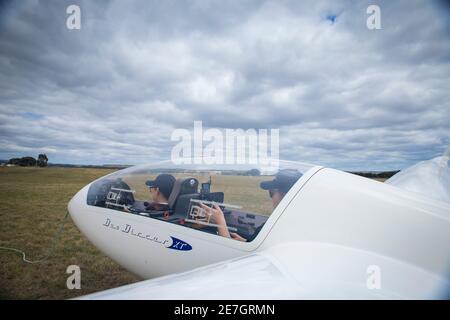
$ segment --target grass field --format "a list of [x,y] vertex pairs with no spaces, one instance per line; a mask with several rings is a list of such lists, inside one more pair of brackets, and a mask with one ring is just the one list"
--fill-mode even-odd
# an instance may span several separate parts
[[[89,182],[112,171],[107,169],[27,168],[12,167],[14,168],[0,168],[0,246],[14,247],[26,252],[27,259],[36,260],[45,256],[67,210],[67,203],[76,192]],[[125,270],[100,252],[80,233],[69,217],[52,257],[42,263],[30,264],[23,262],[21,254],[0,250],[0,299],[57,299],[70,298],[134,282],[140,279]],[[66,268],[73,263],[81,268],[82,290],[69,290],[66,286],[67,277]]]

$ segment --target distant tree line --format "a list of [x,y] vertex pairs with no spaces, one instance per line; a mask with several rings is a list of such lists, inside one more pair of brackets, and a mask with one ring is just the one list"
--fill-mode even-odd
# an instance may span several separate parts
[[46,154],[39,154],[37,160],[33,157],[28,156],[20,158],[13,158],[8,161],[8,164],[13,165],[15,165],[25,167],[39,166],[40,167],[47,167],[48,165],[48,158]]
[[373,179],[377,178],[388,179],[400,171],[398,170],[394,171],[390,171],[376,172],[353,172],[349,171],[349,173],[350,173],[368,178],[372,178]]
[[256,169],[252,169],[248,170],[221,170],[220,173],[221,175],[225,175],[244,176],[260,176],[261,174],[260,170]]
[[252,169],[248,171],[245,174],[245,175],[250,176],[260,176],[261,174],[260,170],[256,169]]

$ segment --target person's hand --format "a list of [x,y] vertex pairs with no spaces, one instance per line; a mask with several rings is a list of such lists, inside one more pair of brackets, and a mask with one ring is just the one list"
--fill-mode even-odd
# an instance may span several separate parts
[[236,233],[230,233],[231,238],[232,238],[239,241],[246,242],[247,242],[247,239],[243,238],[243,237]]
[[210,220],[213,223],[220,225],[226,225],[226,223],[224,215],[222,211],[218,205],[214,203],[213,207],[210,207],[202,203],[200,203],[201,208],[202,208],[206,215]]
[[210,222],[218,225],[218,231],[219,235],[226,237],[230,237],[223,212],[217,204],[214,204],[212,208],[202,203],[200,203],[201,208],[205,211],[206,215],[210,217]]

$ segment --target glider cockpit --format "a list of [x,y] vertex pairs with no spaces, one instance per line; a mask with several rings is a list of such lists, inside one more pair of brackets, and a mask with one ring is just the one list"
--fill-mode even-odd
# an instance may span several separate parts
[[[218,230],[219,226],[204,208],[218,206],[223,213],[228,231],[239,235],[239,237],[250,242],[256,237],[274,209],[271,197],[266,190],[260,189],[261,182],[273,179],[277,171],[263,172],[259,169],[220,170],[202,169],[187,167],[174,169],[167,168],[136,167],[114,173],[92,183],[88,190],[87,199],[87,205],[95,206],[158,220],[213,234],[219,234]],[[173,176],[174,182],[165,202],[155,202],[151,198],[147,182],[162,174]],[[290,169],[300,172],[298,168]]]
[[201,183],[201,189],[199,179],[192,177],[177,178],[175,184],[167,203],[154,203],[132,179],[122,178],[116,178],[100,180],[92,185],[89,190],[87,199],[88,205],[98,206],[130,214],[134,214],[183,226],[214,234],[217,234],[217,226],[199,204],[210,206],[217,204],[224,214],[228,230],[237,233],[246,239],[254,238],[256,230],[265,223],[268,218],[267,214],[244,211],[242,205],[234,204],[228,204],[224,202],[225,195],[223,191],[210,192],[211,181]]

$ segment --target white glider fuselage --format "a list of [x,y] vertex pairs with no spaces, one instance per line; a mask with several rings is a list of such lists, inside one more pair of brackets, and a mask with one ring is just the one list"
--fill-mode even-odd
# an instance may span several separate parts
[[[199,267],[260,252],[273,252],[277,247],[290,246],[301,248],[312,243],[342,248],[354,252],[355,256],[377,256],[409,267],[403,271],[405,276],[411,276],[411,270],[431,275],[428,279],[433,279],[424,293],[425,286],[406,286],[402,284],[408,279],[389,276],[391,290],[409,290],[411,297],[427,297],[432,287],[448,285],[448,273],[450,265],[450,204],[420,196],[383,183],[329,168],[313,167],[304,173],[272,213],[255,239],[250,242],[243,242],[152,218],[89,205],[86,200],[90,184],[83,189],[69,202],[69,211],[74,222],[94,245],[122,266],[145,279],[187,271]],[[362,269],[360,280],[351,279],[363,287],[367,278],[366,269]],[[286,255],[292,254],[292,261],[301,261],[299,249],[288,254],[280,249]],[[370,259],[364,258],[365,268],[382,263],[379,259],[370,263]],[[339,264],[329,257],[323,263],[335,263],[328,268],[339,268]],[[331,250],[316,250],[317,253],[333,255]],[[305,256],[314,256],[313,251],[304,249]],[[335,274],[345,277],[346,271],[342,269]],[[398,292],[399,296],[409,297],[405,292]],[[325,275],[317,273],[317,282]],[[386,264],[385,270],[393,269]],[[396,272],[403,272],[398,267]]]

